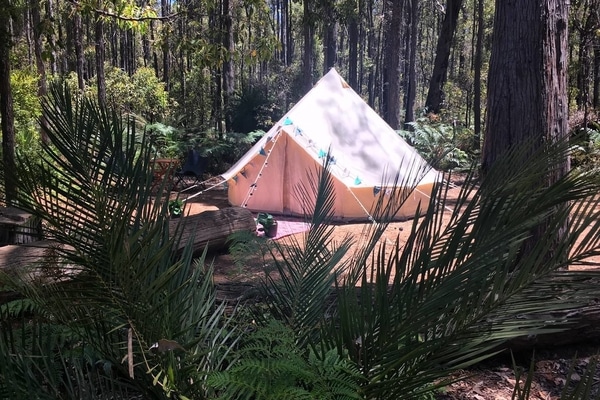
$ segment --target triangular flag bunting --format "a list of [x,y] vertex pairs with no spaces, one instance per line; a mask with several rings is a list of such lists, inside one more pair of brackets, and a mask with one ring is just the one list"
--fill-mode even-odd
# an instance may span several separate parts
[[300,128],[296,127],[294,132],[296,137],[297,136],[303,135],[302,134],[302,130]]
[[288,117],[287,116],[283,123],[284,126],[291,125],[293,124],[293,121]]
[[261,147],[260,151],[259,152],[260,155],[264,156],[268,155],[267,154],[265,150],[264,147]]
[[240,174],[245,178],[247,178],[247,173],[245,171],[241,171]]
[[324,150],[320,149],[318,153],[318,158],[324,158],[327,154]]
[[374,195],[376,195],[381,191],[381,187],[377,186],[374,186],[373,191]]
[[361,179],[357,176],[354,181],[355,186],[356,185],[360,185],[362,183]]
[[238,176],[236,175],[232,178],[234,182],[237,182],[238,180]]

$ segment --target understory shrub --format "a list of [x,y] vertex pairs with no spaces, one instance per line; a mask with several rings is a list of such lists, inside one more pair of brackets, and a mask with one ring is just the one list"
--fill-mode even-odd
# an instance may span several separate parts
[[469,154],[473,140],[473,133],[469,130],[463,127],[442,123],[430,123],[427,118],[423,118],[408,124],[411,129],[398,131],[398,134],[419,152],[421,156],[431,163],[436,168],[443,170],[464,170],[468,169],[472,162],[472,158]]

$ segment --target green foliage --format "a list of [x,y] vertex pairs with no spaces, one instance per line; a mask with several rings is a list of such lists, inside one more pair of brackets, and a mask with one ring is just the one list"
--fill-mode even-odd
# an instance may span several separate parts
[[228,132],[220,137],[213,131],[208,131],[197,135],[193,142],[197,143],[197,147],[201,149],[204,156],[208,157],[209,160],[208,171],[217,175],[223,172],[240,158],[251,148],[253,144],[266,133],[262,131],[255,131],[247,133]]
[[139,114],[149,121],[163,120],[168,117],[173,106],[173,100],[169,98],[169,94],[165,89],[164,83],[160,81],[155,74],[154,69],[143,67],[137,69],[130,79],[133,90],[131,94],[131,107],[137,115]]
[[166,125],[162,123],[156,123],[152,124],[146,125],[143,136],[148,138],[151,147],[155,156],[161,158],[180,158],[184,155],[187,145],[184,133],[175,127]]
[[[134,114],[150,122],[163,121],[168,118],[175,106],[174,102],[169,96],[164,84],[156,76],[153,69],[144,67],[138,68],[131,77],[122,69],[106,64],[105,71],[107,102],[108,107],[124,114]],[[71,73],[64,79],[71,92],[77,96],[83,96],[92,101],[97,98],[97,86],[94,78],[87,82],[82,94],[78,88],[77,77],[75,73]],[[55,77],[52,81],[61,81]]]
[[[255,331],[247,335],[225,315],[225,306],[217,303],[211,268],[204,266],[204,256],[194,262],[189,246],[179,255],[172,250],[181,247],[180,228],[170,231],[168,203],[163,183],[155,196],[151,191],[152,149],[146,136],[136,136],[136,123],[83,98],[73,102],[72,94],[56,86],[44,104],[52,146],[45,146],[39,159],[21,159],[19,205],[44,221],[45,234],[62,244],[55,255],[14,275],[1,272],[2,290],[17,290],[28,302],[0,307],[0,398],[111,398],[140,397],[152,399],[189,398],[329,398],[406,399],[425,398],[444,383],[448,374],[487,358],[513,338],[554,332],[567,326],[553,311],[576,308],[597,298],[597,273],[559,270],[600,254],[600,182],[596,171],[575,171],[546,187],[546,172],[562,162],[571,149],[566,142],[532,151],[525,145],[499,160],[478,185],[470,175],[454,203],[447,202],[447,185],[443,179],[432,190],[430,203],[423,205],[404,241],[391,237],[386,228],[411,191],[393,190],[379,203],[359,240],[335,238],[331,218],[336,196],[328,164],[313,174],[309,186],[298,188],[296,194],[310,213],[310,228],[301,241],[293,236],[268,248],[276,271],[267,271],[262,288],[269,314],[256,319]],[[415,171],[396,186],[412,188],[426,171]],[[584,395],[594,379],[585,377],[586,385],[571,396]],[[535,242],[528,240],[541,223],[545,227]]]
[[179,199],[170,200],[168,205],[169,213],[172,217],[179,217],[182,215],[183,209],[183,202],[182,200],[178,198]]
[[470,165],[472,161],[468,153],[473,138],[472,133],[466,129],[455,126],[442,123],[430,123],[428,119],[424,118],[414,122],[409,123],[411,129],[398,131],[399,135],[418,151],[425,159],[436,167],[442,170],[461,169],[467,169]]
[[[593,272],[562,272],[560,268],[577,263],[600,252],[600,228],[597,193],[600,183],[596,174],[581,174],[575,171],[548,188],[544,185],[546,171],[562,161],[569,151],[569,144],[561,143],[533,153],[524,145],[498,162],[480,185],[475,183],[472,171],[454,204],[446,203],[447,186],[444,180],[434,187],[429,204],[423,206],[420,216],[415,218],[407,238],[402,241],[384,236],[389,222],[406,197],[406,193],[390,193],[389,205],[381,203],[358,243],[342,242],[334,244],[328,216],[335,196],[326,167],[304,193],[317,193],[311,227],[302,242],[291,240],[275,248],[277,277],[267,276],[265,291],[272,315],[295,331],[299,346],[335,348],[339,354],[348,354],[363,376],[363,398],[400,399],[424,398],[444,384],[449,373],[491,356],[511,338],[557,331],[565,328],[565,320],[547,319],[553,310],[577,307],[595,297],[596,289],[582,277],[598,276]],[[535,243],[527,242],[533,229],[543,222],[546,229]],[[398,182],[398,187],[412,187],[415,182]],[[570,222],[565,232],[568,215],[577,215]],[[570,246],[578,238],[582,240],[575,248]],[[525,166],[515,172],[513,165]],[[441,213],[450,213],[443,220]]]
[[251,132],[259,130],[268,130],[273,125],[276,114],[282,113],[277,106],[276,99],[269,97],[269,93],[265,87],[255,86],[251,86],[243,90],[239,95],[235,97],[228,112],[232,125],[228,127],[230,131],[239,132]]
[[268,213],[259,213],[257,217],[257,223],[261,224],[264,228],[268,228],[273,225],[276,221],[272,215]]
[[140,68],[130,77],[122,69],[106,65],[106,81],[107,101],[111,107],[120,110],[125,113],[132,113],[141,116],[150,121],[161,120],[165,118],[169,112],[170,102],[163,83],[156,77],[153,70],[149,68]]
[[596,127],[597,129],[588,128],[577,133],[578,136],[572,149],[571,158],[571,165],[575,168],[582,170],[586,170],[595,169],[600,162],[600,124],[589,124]]
[[[48,118],[48,132],[52,145],[44,146],[41,158],[20,160],[25,167],[20,172],[20,207],[43,220],[46,234],[62,245],[51,261],[32,265],[16,277],[2,272],[3,289],[16,291],[34,303],[39,315],[44,316],[40,329],[60,329],[69,338],[49,347],[38,357],[39,346],[36,341],[16,342],[18,327],[7,317],[0,344],[3,369],[0,373],[1,391],[13,391],[23,387],[40,398],[104,398],[115,396],[111,385],[130,388],[130,392],[146,398],[163,399],[176,397],[200,399],[209,395],[204,383],[205,374],[221,367],[231,345],[235,344],[235,327],[229,325],[224,306],[216,303],[211,269],[204,266],[203,257],[193,262],[190,247],[177,256],[173,251],[179,239],[179,230],[170,231],[167,201],[155,201],[163,197],[164,183],[158,187],[158,193],[152,194],[151,149],[146,138],[137,141],[136,123],[83,98],[73,103],[71,93],[56,85],[44,105]],[[91,388],[98,376],[86,373],[100,366],[107,384],[83,394],[72,395],[72,389]],[[41,276],[52,268],[58,272],[44,279],[30,280],[30,276]],[[72,360],[83,353],[93,355],[92,359]],[[67,283],[55,278],[60,273],[71,278]],[[43,341],[50,335],[39,335]]]
[[[310,221],[311,226],[302,245],[293,237],[286,246],[275,244],[274,259],[277,274],[268,274],[264,284],[265,293],[271,293],[267,298],[272,314],[294,330],[301,339],[303,345],[310,343],[313,335],[315,335],[326,314],[331,303],[327,301],[331,289],[336,281],[336,275],[342,272],[346,266],[342,260],[351,243],[351,238],[346,236],[337,243],[333,243],[331,237],[334,227],[327,223],[332,220],[334,203],[334,184],[328,172],[329,158],[323,170],[311,175],[311,187],[298,188],[297,196],[304,202],[306,209],[313,209]],[[313,193],[317,195],[312,203]]]
[[320,354],[311,349],[307,351],[299,347],[293,330],[276,321],[270,321],[267,325],[258,327],[246,337],[237,353],[239,360],[224,372],[216,372],[208,378],[207,383],[216,387],[219,391],[218,399],[254,399],[258,400],[275,399],[360,399],[359,384],[360,374],[349,360],[341,358],[334,349]]
[[258,236],[255,232],[244,231],[240,231],[231,234],[227,239],[227,243],[230,255],[232,256],[234,264],[237,266],[239,271],[246,265],[248,260],[257,257],[261,260],[261,264],[266,266],[270,261],[270,252],[273,246],[271,241],[266,240],[266,238]]
[[38,121],[41,115],[41,107],[37,92],[38,76],[27,70],[13,70],[11,73],[11,79],[15,125],[16,150],[24,154],[29,154],[33,156],[40,147],[40,129]]

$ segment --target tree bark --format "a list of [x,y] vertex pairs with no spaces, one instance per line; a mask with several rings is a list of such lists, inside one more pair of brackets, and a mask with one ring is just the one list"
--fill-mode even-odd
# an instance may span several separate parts
[[[58,70],[57,64],[56,47],[56,42],[55,37],[54,30],[46,30],[46,38],[50,52],[50,63],[49,61],[50,69],[50,73],[53,75],[57,74]],[[47,19],[53,23],[56,23],[56,20],[54,11],[55,5],[53,0],[46,0],[45,4],[46,6],[46,15]]]
[[[162,79],[165,84],[167,91],[170,90],[170,45],[170,37],[167,26],[163,25],[162,36],[161,40],[162,40],[163,69],[163,77]],[[161,13],[163,17],[168,15],[170,11],[169,0],[161,0]]]
[[85,81],[86,77],[85,66],[85,59],[83,39],[83,35],[82,20],[80,12],[75,12],[73,16],[74,30],[75,51],[76,59],[76,70],[79,90],[82,91],[85,89]]
[[[546,141],[555,141],[568,136],[567,65],[567,33],[568,11],[567,0],[497,0],[488,84],[487,118],[482,158],[482,170],[487,171],[495,160],[512,147],[533,140],[540,146]],[[565,160],[564,166],[549,179],[550,184],[568,171],[569,162]]]
[[223,0],[223,9],[222,16],[223,30],[222,45],[226,54],[225,60],[223,62],[223,103],[225,119],[225,124],[224,131],[230,130],[232,117],[230,110],[231,108],[231,103],[234,92],[235,73],[233,60],[234,46],[233,18],[234,0]]
[[[498,158],[510,149],[523,144],[533,153],[547,143],[554,143],[568,137],[567,59],[568,51],[568,0],[497,0],[494,31],[488,83],[487,115],[482,155],[482,173],[486,173]],[[565,157],[560,165],[554,165],[546,173],[546,185],[553,184],[566,174],[570,168],[569,158]],[[523,244],[522,255],[527,255],[545,233],[547,223],[543,222],[531,232],[531,237]],[[551,240],[559,242],[569,226],[565,223]],[[513,170],[506,173],[517,173],[524,165],[514,165]]]
[[479,150],[481,146],[482,126],[481,104],[482,80],[481,76],[482,64],[483,43],[484,27],[484,5],[483,0],[477,0],[477,26],[476,41],[474,59],[474,104],[473,108],[474,114],[474,141],[473,146],[475,150]]
[[[42,54],[43,48],[42,31],[39,2],[38,0],[31,0],[30,3],[31,16],[33,28],[33,39],[36,68],[39,76],[38,85],[38,97],[41,99],[45,97],[47,93],[47,85],[46,70]],[[43,143],[48,143],[49,141],[46,131],[47,122],[45,114],[42,114],[40,118],[40,136]]]
[[11,25],[11,6],[9,0],[0,0],[0,125],[2,132],[2,153],[4,173],[5,199],[7,205],[11,205],[16,198],[17,187],[14,172],[16,170],[14,116],[11,81],[10,53],[12,39],[10,27]]
[[597,43],[594,47],[594,59],[593,80],[593,107],[596,109],[600,108],[600,40],[596,39]]
[[312,76],[313,72],[313,19],[309,4],[310,4],[310,0],[304,0],[303,4],[303,9],[304,13],[303,18],[303,35],[304,41],[303,64],[303,85],[305,94],[313,87],[313,80]]
[[446,4],[445,15],[437,44],[434,65],[430,82],[425,106],[427,111],[436,114],[440,112],[442,108],[444,99],[443,88],[446,80],[452,43],[456,29],[459,13],[463,0],[447,0]]
[[409,51],[408,76],[408,83],[406,91],[406,107],[405,124],[415,120],[414,104],[415,106],[417,84],[416,77],[416,63],[417,41],[418,30],[419,10],[419,5],[417,0],[410,0],[410,34]]
[[104,22],[101,17],[97,17],[95,28],[95,39],[96,61],[97,98],[100,105],[105,107],[106,103],[106,86],[104,62],[105,58],[105,49],[104,26]]
[[358,81],[358,43],[359,39],[358,16],[354,12],[350,18],[348,26],[348,83],[354,90],[360,93]]
[[[189,241],[191,241],[194,254],[199,254],[208,246],[210,251],[222,249],[226,244],[228,238],[232,233],[244,231],[252,232],[256,230],[256,223],[252,214],[249,210],[241,207],[227,207],[222,209],[206,211],[198,214],[185,217],[181,220],[182,233],[178,248],[175,250],[178,254],[182,253],[187,246]],[[178,221],[171,221],[171,233],[175,232]]]
[[387,28],[384,32],[384,47],[383,56],[384,60],[383,81],[383,96],[382,103],[383,119],[394,129],[398,129],[400,124],[400,59],[402,16],[404,1],[395,0],[390,2],[391,7],[386,14],[390,17],[387,22]]
[[337,22],[334,11],[335,4],[335,0],[328,0],[322,3],[322,7],[324,8],[324,19],[323,38],[324,54],[323,67],[324,73],[326,73],[335,66],[337,59]]

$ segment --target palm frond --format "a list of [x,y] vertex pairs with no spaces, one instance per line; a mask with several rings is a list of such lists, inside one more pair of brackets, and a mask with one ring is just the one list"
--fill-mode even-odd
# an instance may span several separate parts
[[[167,180],[155,185],[152,181],[152,152],[147,142],[137,134],[135,120],[127,119],[88,100],[72,101],[71,96],[62,86],[55,86],[44,106],[49,121],[47,133],[52,144],[44,146],[41,160],[20,160],[25,167],[20,173],[19,206],[42,219],[46,235],[60,244],[52,268],[66,273],[62,278],[40,281],[4,276],[6,285],[32,301],[52,323],[66,327],[117,375],[108,378],[122,380],[135,387],[148,398],[167,398],[173,393],[185,393],[192,398],[204,397],[204,377],[211,368],[220,368],[235,340],[235,330],[225,317],[225,306],[217,304],[212,281],[212,269],[204,267],[204,258],[193,263],[191,248],[178,257],[173,250],[180,239],[179,230],[170,230],[166,196]],[[161,341],[177,345],[154,355],[149,349]],[[33,264],[32,275],[40,269],[42,264]],[[173,353],[180,347],[186,350],[180,356]],[[68,357],[61,357],[68,364]]]
[[315,329],[326,313],[328,296],[335,281],[335,276],[344,269],[342,260],[351,245],[351,238],[345,238],[339,243],[333,243],[332,237],[333,227],[327,223],[332,219],[335,200],[333,181],[328,170],[329,157],[327,157],[323,168],[318,169],[309,181],[309,187],[298,187],[296,193],[309,218],[310,226],[302,245],[296,239],[290,239],[283,244],[275,243],[272,251],[277,274],[275,277],[268,275],[265,282],[265,289],[272,299],[269,303],[274,314],[283,319],[299,333],[299,337],[305,338]]
[[[598,251],[597,199],[598,181],[596,176],[573,173],[548,186],[545,178],[547,169],[566,155],[566,146],[560,144],[534,154],[526,149],[516,151],[499,162],[479,186],[468,184],[461,192],[447,224],[439,217],[446,204],[446,189],[443,183],[434,188],[430,203],[414,221],[408,239],[402,244],[398,239],[391,249],[384,244],[367,260],[354,264],[349,276],[362,276],[359,290],[352,284],[339,286],[337,301],[338,316],[328,321],[331,344],[348,351],[369,382],[365,388],[368,398],[410,398],[414,392],[443,377],[451,370],[469,365],[491,355],[510,339],[520,336],[542,334],[565,328],[564,321],[548,318],[555,311],[585,304],[591,297],[591,284],[572,282],[572,275],[560,275],[563,282],[568,280],[581,291],[556,291],[562,284],[548,278],[559,269]],[[531,244],[531,235],[542,223],[545,229],[538,242]],[[510,165],[526,165],[514,174],[507,174]],[[566,230],[566,221],[573,214],[578,216]],[[581,243],[572,251],[570,245],[578,239]],[[518,160],[528,159],[527,163],[514,164]]]

